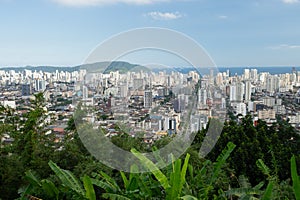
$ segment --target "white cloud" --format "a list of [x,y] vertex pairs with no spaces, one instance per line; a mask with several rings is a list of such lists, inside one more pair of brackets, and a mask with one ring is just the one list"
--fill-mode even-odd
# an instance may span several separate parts
[[155,12],[150,12],[146,15],[156,20],[173,20],[181,18],[183,16],[178,12],[161,12],[153,11]]
[[221,15],[217,17],[220,19],[228,19],[228,16],[224,15]]
[[290,4],[299,3],[300,1],[298,0],[282,0],[283,3]]
[[282,45],[267,47],[270,49],[276,50],[287,49],[300,49],[300,45],[295,45],[281,44]]
[[131,4],[141,5],[150,4],[161,2],[168,2],[171,0],[51,0],[53,1],[63,5],[70,6],[89,6],[104,5],[120,3]]

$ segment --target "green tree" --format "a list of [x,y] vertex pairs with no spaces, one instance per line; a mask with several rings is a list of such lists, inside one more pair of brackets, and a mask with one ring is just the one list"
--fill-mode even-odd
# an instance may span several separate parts
[[[295,129],[285,122],[279,120],[278,123],[268,126],[264,121],[259,121],[257,126],[254,127],[252,119],[250,116],[246,116],[239,123],[232,121],[225,123],[222,133],[217,143],[212,151],[207,156],[210,160],[214,160],[220,154],[220,150],[224,148],[228,142],[232,142],[237,145],[235,152],[228,160],[229,166],[236,172],[236,176],[244,175],[249,178],[249,180],[252,185],[256,185],[264,180],[264,176],[255,163],[258,159],[262,159],[271,170],[274,171],[281,181],[283,181],[291,177],[289,169],[289,160],[292,155],[299,155],[300,143],[300,136],[296,133]],[[206,133],[205,131],[200,131],[196,137],[199,142],[204,137]],[[192,145],[197,148],[202,145],[197,142]]]

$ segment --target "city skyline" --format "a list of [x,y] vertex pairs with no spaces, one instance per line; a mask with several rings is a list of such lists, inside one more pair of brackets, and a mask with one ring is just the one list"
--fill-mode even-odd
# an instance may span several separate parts
[[[199,1],[191,0],[179,0],[175,1],[161,0],[118,0],[114,1],[96,0],[82,1],[54,0],[28,1],[24,2],[15,0],[1,0],[0,5],[0,11],[2,30],[0,40],[1,45],[0,52],[1,59],[0,66],[24,66],[28,65],[37,66],[44,65],[65,66],[74,66],[82,64],[91,51],[100,43],[111,36],[127,30],[145,27],[158,27],[176,30],[185,34],[196,40],[210,55],[218,66],[230,67],[235,66],[300,66],[299,56],[300,46],[298,37],[300,32],[298,25],[300,4],[298,0],[246,1],[239,2],[233,1],[220,2],[203,0]],[[171,60],[167,60],[168,65],[177,65]]]

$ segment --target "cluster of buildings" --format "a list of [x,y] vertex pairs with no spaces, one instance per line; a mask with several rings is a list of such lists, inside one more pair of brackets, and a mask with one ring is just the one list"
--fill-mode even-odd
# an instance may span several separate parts
[[[14,108],[15,114],[21,116],[30,110],[31,102],[34,94],[42,92],[44,94],[46,115],[45,123],[49,133],[53,133],[57,134],[58,138],[61,138],[64,133],[67,126],[67,122],[73,114],[74,107],[72,105],[72,99],[74,87],[74,83],[78,78],[80,76],[78,71],[71,72],[63,71],[48,72],[40,71],[34,71],[25,69],[20,71],[12,70],[0,70],[0,104],[6,107]],[[3,136],[8,140],[10,140],[8,134]],[[2,121],[6,116],[0,116]]]
[[76,107],[79,103],[90,109],[95,111],[86,115],[85,120],[94,124],[94,125],[102,128],[108,136],[118,135],[123,130],[134,137],[137,135],[143,135],[146,141],[150,142],[164,135],[170,135],[187,131],[194,132],[206,128],[209,118],[213,117],[225,120],[226,112],[226,100],[221,90],[217,90],[214,86],[213,81],[214,77],[206,77],[201,79],[199,74],[195,71],[191,71],[186,74],[175,71],[168,73],[164,71],[158,72],[128,72],[122,75],[118,71],[107,74],[97,73],[89,73],[84,71],[84,78],[79,80],[75,85],[74,101]]
[[300,95],[299,91],[300,83],[300,72],[298,72],[294,69],[289,73],[273,75],[267,72],[258,73],[257,69],[244,69],[244,73],[241,75],[229,76],[229,70],[224,73],[218,73],[215,81],[217,85],[225,88],[228,99],[230,111],[232,111],[235,116],[246,116],[246,114],[251,114],[254,118],[254,124],[259,119],[263,120],[270,124],[276,121],[276,116],[279,116],[289,121],[294,127],[298,128],[300,123],[299,118],[299,103]]
[[299,89],[300,83],[300,73],[294,70],[290,73],[273,75],[268,72],[258,73],[257,69],[245,69],[243,74],[231,76],[229,71],[221,73],[212,70],[209,75],[200,75],[195,71],[190,71],[186,73],[181,73],[177,71],[168,72],[164,71],[156,72],[130,71],[122,74],[117,71],[106,73],[93,73],[83,69],[76,71],[57,71],[52,72],[25,70],[20,71],[10,70],[0,70],[0,104],[13,108],[18,115],[29,111],[31,96],[36,93],[43,92],[46,101],[45,108],[47,112],[47,123],[49,131],[58,135],[63,135],[68,121],[71,117],[79,104],[93,111],[87,113],[84,120],[102,128],[107,136],[111,136],[126,132],[134,137],[141,134],[146,141],[150,143],[164,135],[180,134],[186,132],[193,132],[206,128],[210,118],[215,118],[223,122],[229,119],[228,112],[238,118],[251,114],[255,124],[259,118],[270,124],[276,121],[276,117],[280,116],[290,122],[294,127],[298,128],[300,124],[300,93]]

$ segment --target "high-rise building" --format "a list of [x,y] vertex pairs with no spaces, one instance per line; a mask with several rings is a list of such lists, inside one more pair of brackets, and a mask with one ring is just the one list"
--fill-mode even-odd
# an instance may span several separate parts
[[258,79],[258,73],[257,69],[251,69],[250,76],[250,78],[251,80],[256,82]]
[[227,69],[226,74],[227,77],[230,77],[230,73],[229,69]]
[[235,85],[231,85],[230,88],[230,101],[234,101],[241,102],[243,101],[243,98],[245,90],[244,87],[245,87],[244,83],[240,82],[236,83]]
[[144,90],[144,83],[143,79],[134,79],[133,82],[133,86],[134,90]]
[[152,106],[152,91],[148,91],[150,90],[144,92],[144,107],[147,108],[151,108]]
[[87,86],[83,86],[83,100],[89,99],[88,98],[88,90]]
[[269,75],[266,79],[266,91],[272,93],[273,93],[279,89],[279,78],[276,76]]
[[[87,72],[88,71],[84,69],[80,69],[79,72],[79,81],[83,81],[85,78]],[[56,70],[56,78],[58,79],[59,78],[58,75],[58,70]]]
[[170,87],[171,87],[171,76],[167,76],[167,86]]
[[245,101],[250,101],[251,99],[251,82],[250,81],[246,81],[245,84]]
[[209,78],[210,80],[210,84],[213,85],[214,83],[214,69],[210,69],[210,74]]
[[119,91],[120,97],[125,98],[123,97],[127,97],[128,87],[126,85],[122,85],[120,86],[119,87]]
[[221,109],[226,109],[226,100],[227,99],[223,98],[221,100]]
[[297,82],[300,82],[300,71],[298,71],[297,74]]
[[184,99],[180,98],[179,98],[175,100],[174,103],[174,108],[175,112],[179,113],[183,111],[185,108],[185,103]]
[[250,70],[248,69],[244,69],[244,80],[249,80],[250,78]]
[[245,91],[245,84],[241,82],[238,82],[236,85],[236,96],[237,94],[236,99],[237,101],[242,102],[243,100],[244,95]]
[[203,88],[201,89],[199,89],[198,94],[198,100],[200,105],[206,105],[207,103],[207,90]]
[[35,91],[44,91],[46,89],[46,85],[45,80],[36,79],[35,82]]
[[222,73],[218,73],[216,77],[216,84],[219,86],[223,84],[223,74]]
[[236,101],[237,100],[236,97],[236,91],[237,93],[236,85],[231,85],[230,88],[230,101]]
[[22,84],[22,89],[21,87],[22,91],[22,96],[30,96],[31,94],[31,85],[29,84]]

